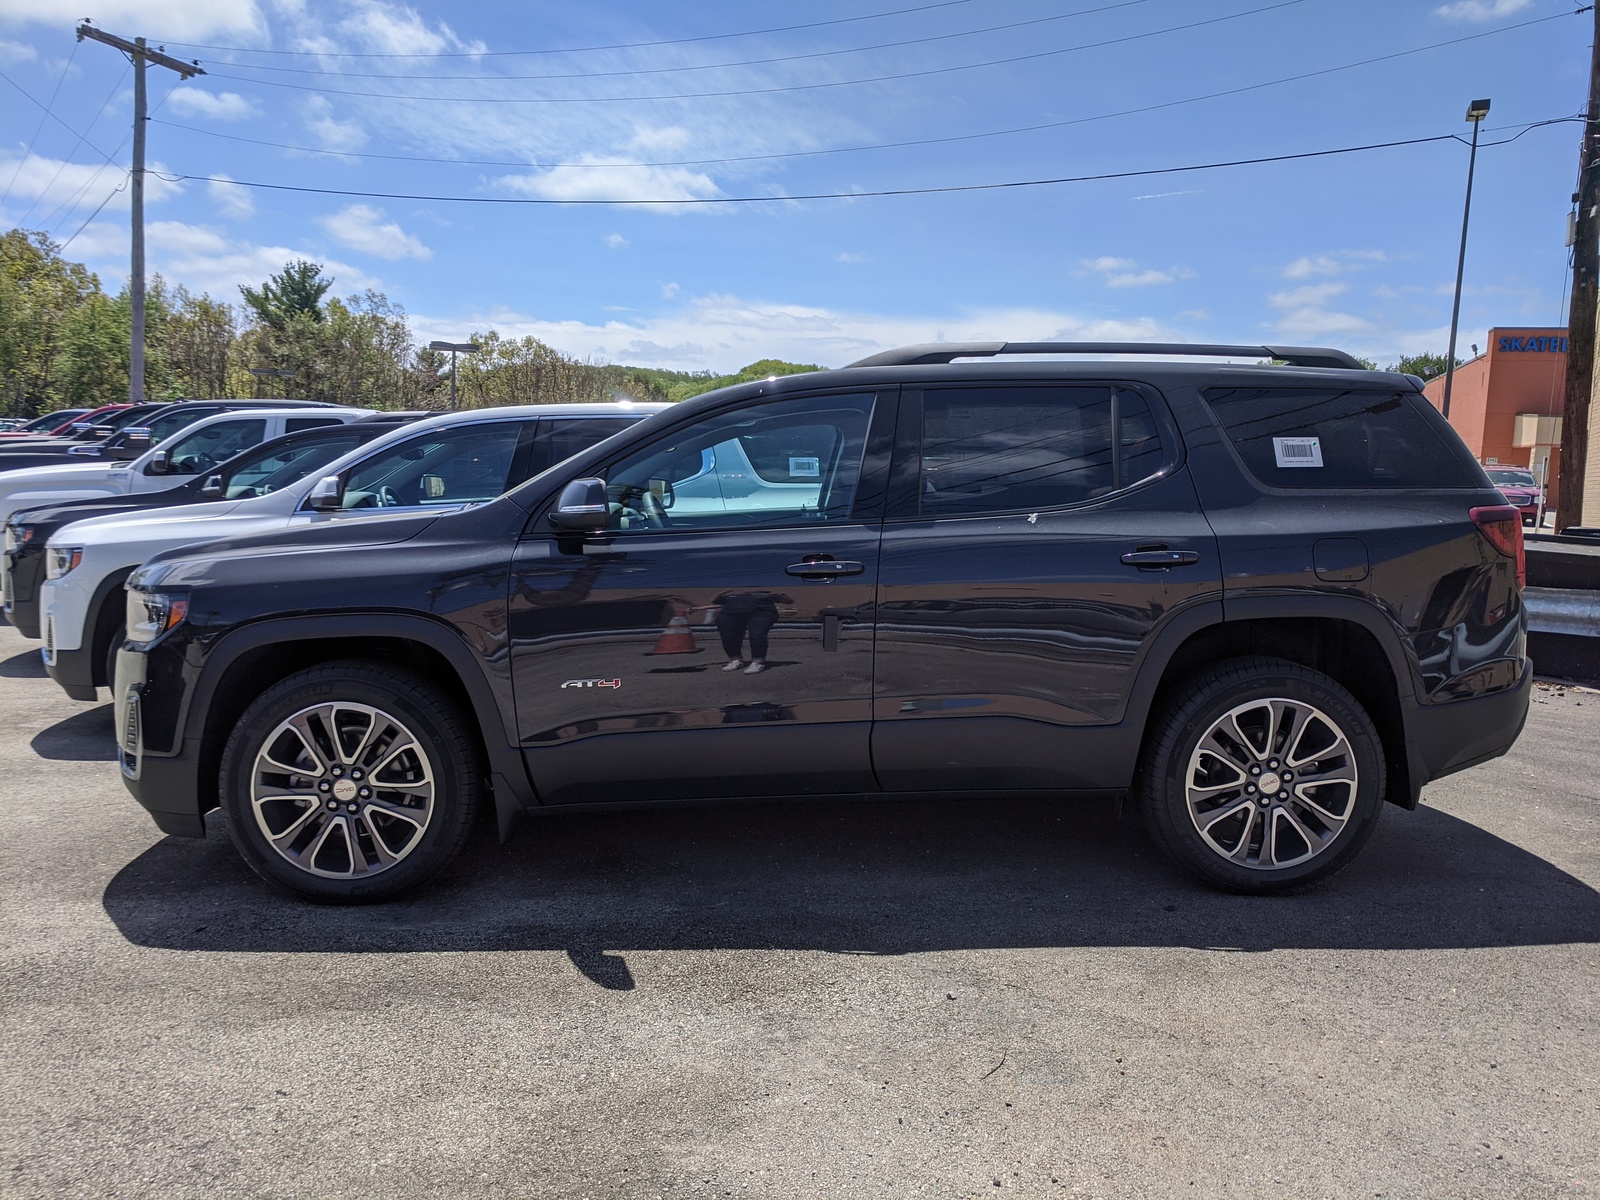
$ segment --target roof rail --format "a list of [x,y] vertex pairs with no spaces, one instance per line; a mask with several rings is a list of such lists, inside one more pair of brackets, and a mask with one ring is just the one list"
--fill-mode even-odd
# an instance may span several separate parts
[[1326,348],[1279,346],[1125,342],[960,342],[913,345],[879,353],[848,365],[854,367],[947,364],[959,358],[983,358],[1008,355],[1083,354],[1102,355],[1184,355],[1193,356],[1270,358],[1293,366],[1365,370],[1366,365],[1345,352]]

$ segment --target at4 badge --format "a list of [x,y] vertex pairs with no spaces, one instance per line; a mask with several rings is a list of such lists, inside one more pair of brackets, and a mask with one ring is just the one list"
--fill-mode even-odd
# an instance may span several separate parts
[[566,681],[561,684],[561,689],[572,688],[606,688],[619,689],[622,683],[620,679],[576,679]]

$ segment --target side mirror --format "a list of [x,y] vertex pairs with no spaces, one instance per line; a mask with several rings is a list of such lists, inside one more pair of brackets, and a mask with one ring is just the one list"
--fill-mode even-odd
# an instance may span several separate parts
[[168,474],[171,469],[170,454],[166,449],[156,451],[146,469],[146,474],[157,475]]
[[554,528],[563,532],[580,533],[596,532],[605,528],[609,524],[610,510],[605,481],[597,478],[585,478],[569,482],[562,491],[557,506],[549,515],[549,521]]
[[116,431],[115,427],[110,425],[101,425],[93,427],[93,433],[96,438],[104,439],[113,435]]
[[447,490],[446,481],[442,476],[431,474],[424,474],[421,478],[423,494],[427,500],[438,500],[444,498]]
[[342,488],[340,477],[335,475],[320,479],[308,495],[307,505],[312,511],[323,512],[337,511],[341,508]]
[[223,481],[221,475],[217,474],[206,479],[200,490],[200,495],[210,498],[221,498],[224,494]]
[[123,447],[128,450],[138,452],[148,449],[152,444],[151,435],[149,428],[132,428],[124,431],[123,440]]

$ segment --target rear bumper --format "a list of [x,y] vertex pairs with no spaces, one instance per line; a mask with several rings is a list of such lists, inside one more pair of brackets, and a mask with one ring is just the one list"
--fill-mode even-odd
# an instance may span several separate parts
[[1486,696],[1435,705],[1414,705],[1408,715],[1408,746],[1416,787],[1505,754],[1519,737],[1528,715],[1533,677],[1533,660],[1524,658],[1520,679],[1514,687]]

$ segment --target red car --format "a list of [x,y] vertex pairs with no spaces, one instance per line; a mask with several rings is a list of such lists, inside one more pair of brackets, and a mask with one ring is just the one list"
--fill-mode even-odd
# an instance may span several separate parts
[[0,432],[0,438],[11,438],[47,435],[63,431],[66,427],[86,414],[90,410],[80,409],[68,409],[38,417],[14,429]]
[[1519,510],[1525,523],[1532,523],[1538,520],[1542,491],[1532,472],[1528,468],[1487,467],[1486,471],[1492,483],[1508,502]]

